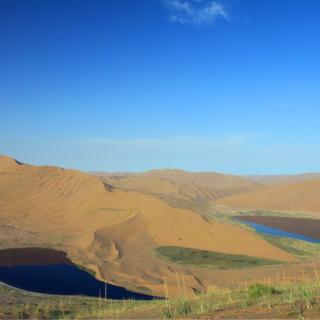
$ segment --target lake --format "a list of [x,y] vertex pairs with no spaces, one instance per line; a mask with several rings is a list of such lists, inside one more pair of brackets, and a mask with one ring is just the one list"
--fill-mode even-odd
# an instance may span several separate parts
[[12,249],[0,250],[0,281],[6,284],[16,288],[38,293],[61,295],[80,295],[96,297],[106,297],[109,299],[115,299],[120,300],[124,299],[147,300],[154,300],[156,297],[131,291],[119,286],[108,284],[98,280],[86,271],[80,269],[69,260],[64,252],[49,249],[33,248],[27,248],[23,249]]
[[305,241],[315,243],[320,243],[320,220],[303,218],[289,218],[285,217],[263,216],[238,216],[234,219],[238,220],[255,229],[257,232],[274,236],[291,238]]

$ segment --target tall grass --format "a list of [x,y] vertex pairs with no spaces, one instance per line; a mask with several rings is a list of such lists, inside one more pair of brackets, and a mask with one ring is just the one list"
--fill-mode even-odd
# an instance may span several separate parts
[[302,269],[302,281],[293,283],[287,280],[284,272],[283,279],[278,278],[277,280],[265,279],[261,282],[249,284],[241,288],[220,288],[212,286],[208,287],[205,293],[189,298],[183,295],[173,299],[167,300],[161,316],[166,318],[195,317],[203,315],[209,316],[216,312],[231,309],[245,309],[257,307],[265,307],[270,309],[277,305],[282,305],[287,310],[288,314],[293,314],[299,319],[303,319],[306,311],[312,309],[315,305],[319,305],[320,297],[320,280],[316,269],[314,266],[314,277],[308,279]]
[[311,310],[319,304],[320,298],[320,282],[318,270],[314,267],[314,276],[308,278],[303,270],[301,270],[302,281],[293,283],[289,282],[284,273],[276,279],[265,279],[256,283],[249,283],[242,287],[224,288],[208,285],[203,293],[190,296],[185,283],[184,275],[176,273],[176,278],[179,295],[174,298],[170,298],[166,278],[163,282],[165,299],[152,301],[137,301],[133,300],[115,301],[106,299],[107,287],[105,287],[104,297],[97,298],[61,297],[32,297],[32,295],[23,294],[26,301],[16,292],[12,289],[7,289],[6,294],[10,297],[15,297],[20,303],[1,306],[0,313],[1,319],[1,312],[9,314],[11,318],[57,319],[113,319],[124,318],[137,312],[139,318],[143,317],[150,318],[166,318],[171,319],[184,317],[189,318],[212,315],[216,312],[225,312],[229,310],[239,310],[239,316],[243,309],[260,307],[268,309],[278,305],[284,306],[288,313],[303,320],[306,312]]

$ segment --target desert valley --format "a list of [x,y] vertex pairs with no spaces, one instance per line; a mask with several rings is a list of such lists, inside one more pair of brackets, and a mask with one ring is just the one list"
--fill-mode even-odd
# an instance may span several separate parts
[[[277,183],[263,183],[266,178],[261,179],[206,172],[195,173],[178,170],[157,170],[144,173],[87,173],[55,167],[30,165],[6,156],[0,156],[0,213],[1,217],[0,250],[0,269],[27,265],[31,266],[63,264],[71,264],[90,275],[98,282],[105,283],[110,293],[104,298],[119,299],[135,298],[139,300],[162,299],[178,299],[182,296],[191,300],[215,290],[240,290],[256,284],[292,285],[310,279],[314,280],[320,267],[320,222],[319,179],[315,174],[291,178],[278,176]],[[26,285],[0,271],[0,281],[21,289],[29,289]],[[99,291],[79,292],[97,297],[103,293]],[[112,291],[113,286],[124,289],[114,297]],[[60,293],[50,289],[50,280],[46,291],[37,290],[43,293]],[[10,254],[10,249],[21,250]],[[32,249],[47,251],[32,252]],[[258,227],[272,228],[265,230]]]

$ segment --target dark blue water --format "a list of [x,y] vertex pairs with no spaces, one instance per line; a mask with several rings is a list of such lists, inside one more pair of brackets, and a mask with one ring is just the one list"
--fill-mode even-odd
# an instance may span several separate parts
[[314,243],[320,243],[320,240],[305,236],[295,233],[293,233],[270,227],[264,225],[246,221],[240,220],[242,224],[243,223],[255,229],[257,232],[269,235],[280,237],[284,237],[296,239]]
[[78,268],[74,265],[68,264],[55,264],[51,265],[44,265],[32,266],[34,265],[7,267],[0,267],[0,281],[11,286],[25,290],[40,293],[62,295],[81,295],[97,297],[105,297],[105,291],[107,299],[120,299],[151,300],[157,298],[152,296],[133,292],[121,287],[109,284],[99,281],[88,273]]

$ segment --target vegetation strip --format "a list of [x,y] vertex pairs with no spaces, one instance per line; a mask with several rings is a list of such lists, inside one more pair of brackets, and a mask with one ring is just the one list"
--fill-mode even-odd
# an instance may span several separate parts
[[155,251],[158,256],[162,258],[167,259],[175,263],[197,267],[203,268],[206,267],[212,267],[218,269],[237,269],[249,267],[269,266],[274,265],[282,264],[285,262],[260,258],[243,255],[238,255],[216,252],[195,249],[182,247],[168,246],[156,247]]
[[302,240],[280,237],[273,236],[267,235],[262,235],[262,237],[274,246],[275,246],[282,250],[294,255],[299,258],[304,259],[309,259],[316,258],[320,256],[320,245],[319,243],[315,243],[307,242]]

